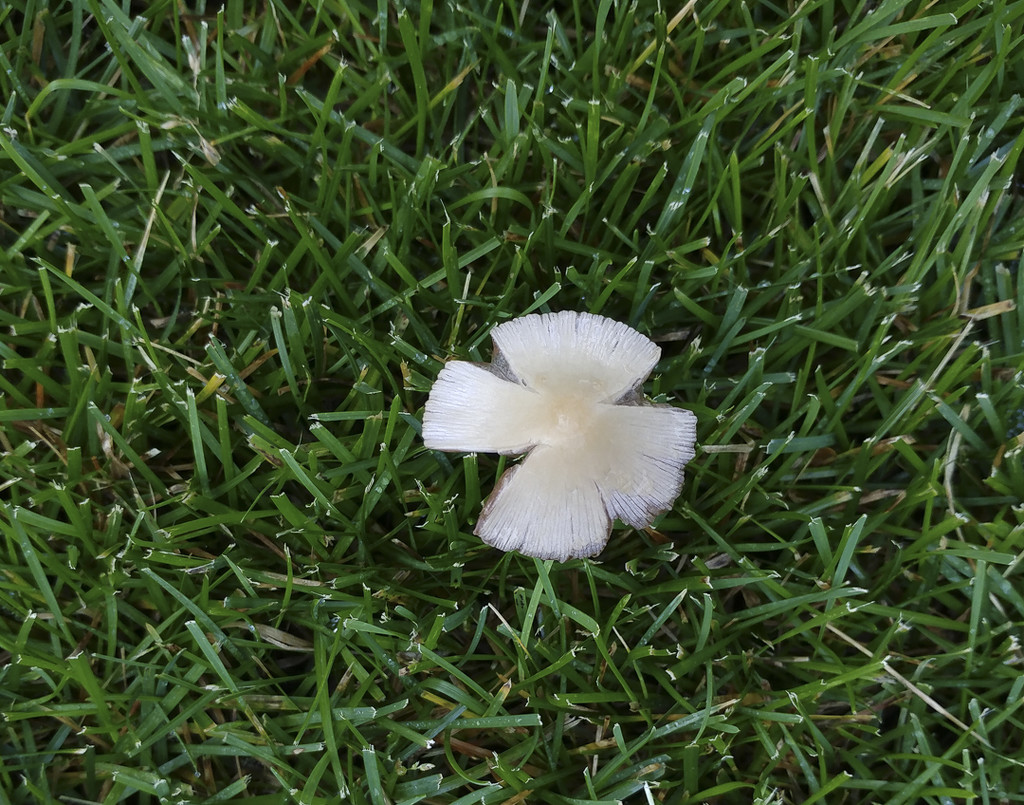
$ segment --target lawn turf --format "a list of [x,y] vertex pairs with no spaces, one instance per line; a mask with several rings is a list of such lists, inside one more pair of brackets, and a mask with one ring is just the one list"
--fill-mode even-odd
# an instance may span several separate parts
[[[1024,283],[1019,275],[1024,238],[1024,1],[743,3],[337,2],[208,3],[17,0],[0,5],[0,797],[11,803],[459,803],[1024,803]],[[515,315],[581,309],[627,321],[662,344],[663,357],[646,393],[697,413],[699,448],[678,503],[646,534],[619,527],[598,559],[555,564],[493,551],[471,534],[482,503],[508,459],[427,452],[418,437],[425,395],[445,359],[490,359],[489,328]]]

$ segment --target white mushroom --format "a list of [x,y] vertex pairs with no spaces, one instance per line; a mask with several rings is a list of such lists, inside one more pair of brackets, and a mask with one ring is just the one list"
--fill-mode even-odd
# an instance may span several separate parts
[[504,551],[517,550],[530,557],[561,560],[596,555],[608,542],[614,517],[636,528],[647,527],[657,515],[669,509],[682,487],[684,465],[694,456],[696,418],[691,411],[645,402],[640,387],[658,361],[661,350],[655,343],[627,325],[598,315],[568,311],[521,317],[499,325],[492,332],[495,353],[491,364],[451,361],[442,369],[426,403],[422,434],[426,447],[444,451],[528,453],[525,459],[505,472],[485,504],[474,532],[487,543]]

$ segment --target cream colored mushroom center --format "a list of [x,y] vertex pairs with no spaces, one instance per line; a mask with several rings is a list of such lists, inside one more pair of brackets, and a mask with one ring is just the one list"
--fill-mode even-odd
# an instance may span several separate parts
[[571,393],[557,395],[553,394],[547,395],[547,405],[545,431],[548,435],[545,441],[553,446],[573,444],[579,446],[588,441],[593,432],[597,413],[597,405],[592,401],[579,394]]

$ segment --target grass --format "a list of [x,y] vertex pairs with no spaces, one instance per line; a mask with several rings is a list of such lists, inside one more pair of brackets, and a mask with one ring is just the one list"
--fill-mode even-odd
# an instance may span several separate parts
[[[18,0],[0,6],[0,595],[0,802],[503,803],[1024,803],[1024,280],[1024,33],[1022,0],[742,3],[449,3],[148,3]],[[444,359],[489,357],[489,328],[517,314],[557,309],[591,310],[632,324],[662,343],[664,355],[647,393],[698,413],[700,446],[678,504],[645,534],[619,528],[599,558],[560,565],[492,551],[471,530],[504,459],[426,452],[418,436],[424,399]]]

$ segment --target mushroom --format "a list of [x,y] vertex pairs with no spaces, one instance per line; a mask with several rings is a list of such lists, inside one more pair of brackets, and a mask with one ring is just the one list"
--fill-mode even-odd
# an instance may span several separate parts
[[635,528],[648,527],[656,516],[670,508],[682,486],[684,465],[695,456],[696,417],[691,411],[646,402],[640,387],[660,358],[661,348],[629,326],[602,316],[565,310],[558,313],[526,315],[493,328],[494,356],[490,364],[455,361],[445,364],[432,388],[424,412],[422,435],[426,447],[442,451],[491,452],[527,456],[505,472],[486,502],[473,532],[494,548],[557,561],[596,555],[607,543],[615,517]]

